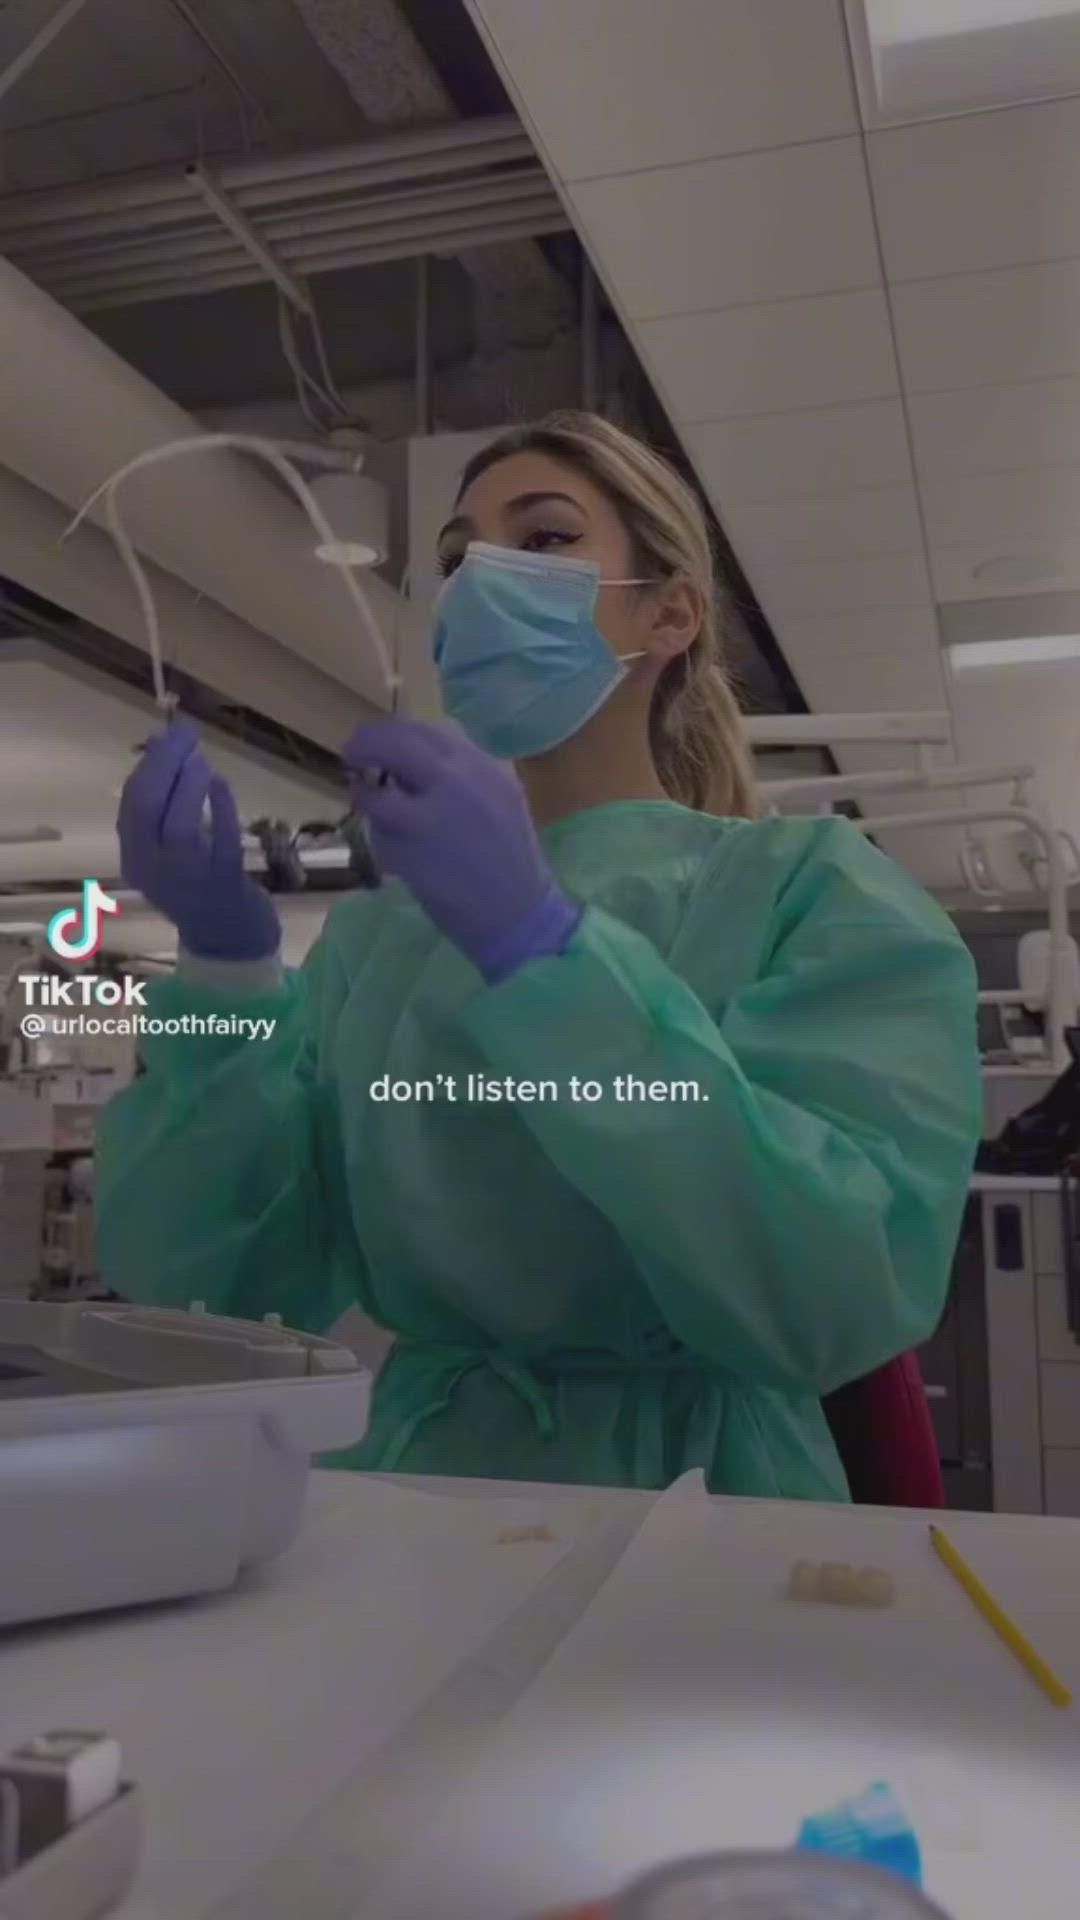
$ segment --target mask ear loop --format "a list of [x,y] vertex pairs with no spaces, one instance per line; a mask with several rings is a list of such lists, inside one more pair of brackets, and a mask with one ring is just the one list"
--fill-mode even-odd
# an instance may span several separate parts
[[[637,577],[601,579],[597,582],[598,589],[606,586],[627,587],[642,587],[661,584],[655,576],[637,576]],[[639,649],[627,654],[615,654],[612,648],[613,656],[620,664],[626,664],[649,656],[649,649]]]
[[[116,497],[120,484],[133,473],[172,458],[230,447],[262,458],[278,472],[303,507],[321,542],[332,546],[335,537],[322,509],[294,463],[273,443],[255,436],[226,433],[200,435],[170,442],[134,457],[102,482],[86,500],[63,533],[62,540],[70,538],[99,500],[104,499],[109,530],[135,591],[143,618],[150,653],[155,703],[170,718],[179,700],[166,686],[158,615],[147,573],[122,522]],[[369,602],[347,564],[334,561],[345,590],[370,639],[393,708],[398,692],[398,677]]]

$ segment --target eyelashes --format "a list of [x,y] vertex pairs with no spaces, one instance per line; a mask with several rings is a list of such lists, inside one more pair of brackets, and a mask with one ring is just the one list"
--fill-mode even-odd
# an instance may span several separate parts
[[[518,542],[518,550],[529,552],[544,552],[552,548],[559,549],[577,544],[582,538],[581,534],[553,528],[536,528]],[[464,555],[464,551],[456,553],[443,553],[438,555],[436,564],[439,577],[444,580],[450,577],[460,565]]]

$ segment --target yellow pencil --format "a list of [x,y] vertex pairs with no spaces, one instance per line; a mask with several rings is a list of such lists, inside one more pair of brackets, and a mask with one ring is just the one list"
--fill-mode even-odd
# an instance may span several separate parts
[[987,1591],[953,1545],[937,1527],[931,1526],[929,1530],[934,1550],[968,1596],[974,1606],[1054,1705],[1065,1708],[1071,1704],[1072,1694],[1056,1676]]

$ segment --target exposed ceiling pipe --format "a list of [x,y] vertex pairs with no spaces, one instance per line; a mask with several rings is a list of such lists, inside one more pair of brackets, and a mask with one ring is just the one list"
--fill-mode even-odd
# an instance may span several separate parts
[[0,99],[4,98],[37,61],[60,33],[83,9],[87,0],[65,0],[23,49],[0,73]]
[[[512,174],[426,182],[416,189],[365,195],[362,200],[335,198],[322,210],[269,213],[257,221],[259,238],[274,245],[335,233],[346,234],[421,217],[495,210],[546,194],[553,205],[557,199],[541,168],[517,168]],[[39,280],[52,281],[70,267],[105,268],[130,262],[219,257],[237,253],[233,237],[218,224],[209,224],[194,202],[189,226],[172,225],[157,231],[133,224],[130,229],[96,237],[75,221],[52,224],[38,237],[19,245],[17,263]]]
[[[393,135],[355,145],[222,165],[218,170],[219,181],[246,210],[276,199],[301,198],[309,191],[343,191],[403,178],[444,177],[451,171],[536,159],[527,136],[514,116],[502,116]],[[151,219],[169,219],[191,213],[190,191],[181,172],[173,170],[95,183],[89,186],[20,194],[3,208],[2,234],[5,242],[55,223],[136,214],[135,226],[145,226]]]
[[[448,216],[436,222],[404,223],[398,231],[385,230],[380,237],[347,241],[331,239],[291,250],[289,264],[296,272],[311,275],[412,258],[424,253],[445,256],[458,253],[462,247],[482,249],[495,243],[563,231],[568,223],[560,207],[549,209],[547,202],[537,211],[512,208],[502,214],[463,220]],[[199,270],[178,263],[124,274],[94,275],[67,279],[56,287],[56,296],[81,313],[167,297],[193,296],[249,283],[262,277],[252,264],[239,261],[231,265]]]
[[[345,691],[341,684],[167,573],[151,567],[150,576],[168,657],[182,672],[234,703],[253,709],[335,754],[352,725],[376,712],[370,703]],[[60,540],[69,515],[54,499],[0,467],[0,573],[57,606],[145,651],[146,635],[135,599],[111,538],[86,524],[67,543]]]
[[[124,522],[136,546],[148,559],[214,599],[234,615],[380,706],[386,701],[382,677],[338,575],[315,560],[309,526],[295,505],[267,476],[235,454],[224,452],[160,465],[138,476],[122,496]],[[4,343],[4,380],[0,387],[0,444],[8,468],[75,511],[109,475],[147,449],[198,433],[201,426],[7,261],[0,261],[0,336]],[[410,623],[408,606],[382,580],[370,575],[366,583],[375,616],[389,634],[403,633]]]
[[297,281],[305,274],[396,259],[426,252],[490,249],[494,242],[565,230],[569,224],[561,202],[517,122],[503,120],[450,127],[275,161],[224,165],[209,177],[201,167],[76,190],[20,196],[0,211],[0,250],[64,304],[82,312],[156,298],[159,290],[194,295],[271,279],[296,307],[306,298]]
[[[532,181],[500,195],[477,193],[443,201],[418,201],[399,209],[384,205],[346,220],[338,216],[279,241],[281,261],[295,268],[309,255],[358,244],[431,237],[434,242],[441,232],[466,229],[481,231],[503,219],[547,221],[552,218],[567,218],[545,182]],[[249,255],[230,232],[220,230],[196,237],[113,248],[102,258],[92,249],[81,254],[70,246],[52,257],[52,265],[31,263],[32,278],[46,284],[55,297],[61,297],[65,284],[132,277],[135,269],[147,267],[151,272],[182,267],[195,278],[204,271],[221,271],[251,265]],[[254,268],[257,277],[275,278],[267,269]]]
[[285,262],[279,258],[274,249],[229,198],[213,175],[203,165],[192,165],[187,170],[188,180],[199,192],[208,208],[215,216],[229,235],[251,259],[261,276],[271,281],[284,296],[295,311],[310,318],[313,310],[310,295],[289,271]]

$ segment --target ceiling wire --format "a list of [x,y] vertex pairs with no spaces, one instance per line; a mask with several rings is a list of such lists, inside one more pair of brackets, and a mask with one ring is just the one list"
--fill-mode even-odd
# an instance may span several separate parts
[[293,376],[298,404],[309,425],[321,435],[327,431],[328,423],[317,414],[313,402],[317,400],[332,409],[332,402],[304,366],[300,356],[291,309],[280,289],[277,294],[277,311],[279,340],[284,358]]
[[[305,366],[297,336],[295,316],[285,296],[279,290],[277,303],[279,338],[283,354],[294,378],[298,403],[309,425],[322,436],[336,427],[352,424],[352,417],[334,384],[326,358],[321,332],[316,321],[313,328],[317,342],[321,369],[325,366],[326,385]],[[315,405],[323,408],[327,417],[320,417]]]
[[330,365],[320,320],[314,299],[312,296],[307,317],[315,348],[319,367],[326,391],[347,421],[350,417],[350,412],[336,385]]
[[234,91],[240,104],[243,142],[246,148],[251,146],[247,117],[249,112],[261,126],[264,137],[270,143],[274,135],[269,115],[264,105],[250,89],[189,4],[189,0],[167,0],[167,3],[209,55]]

